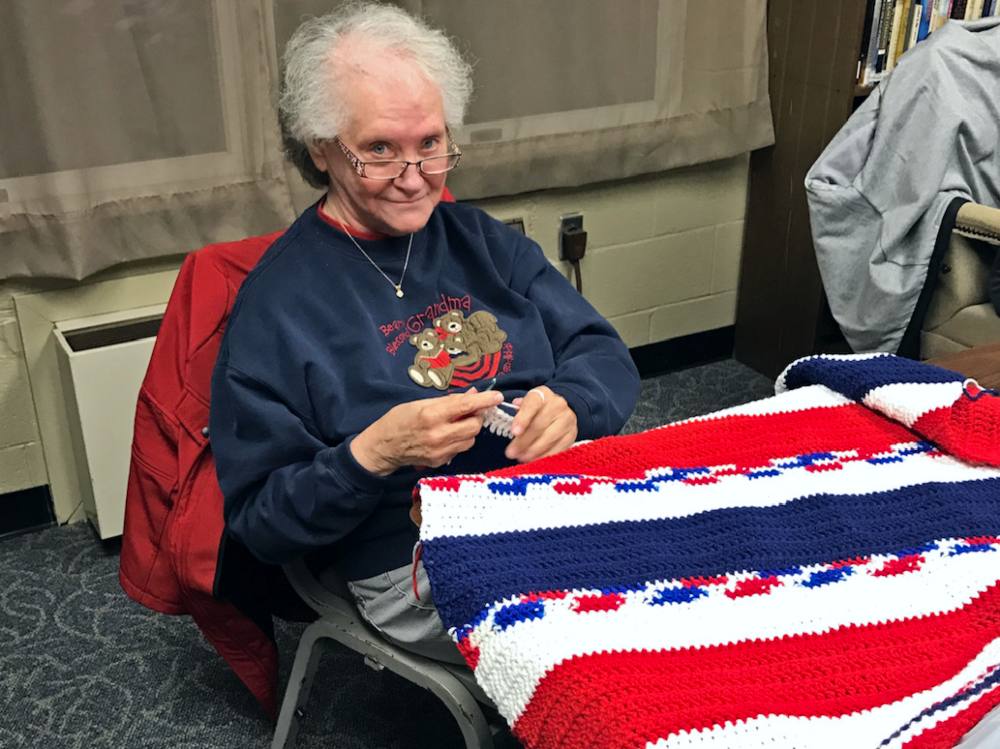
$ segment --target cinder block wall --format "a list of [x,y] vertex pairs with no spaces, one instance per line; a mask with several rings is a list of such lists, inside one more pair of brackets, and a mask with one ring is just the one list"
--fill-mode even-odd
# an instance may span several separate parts
[[477,201],[478,206],[500,219],[523,218],[527,235],[539,242],[549,259],[570,275],[570,265],[559,262],[558,229],[560,216],[574,212],[582,213],[588,237],[586,255],[581,262],[584,296],[613,323],[630,348],[734,324],[747,189],[748,159],[742,156],[627,181],[569,190],[551,190],[508,198]]
[[[573,212],[582,213],[588,237],[587,255],[582,262],[584,295],[613,323],[629,346],[633,347],[733,324],[746,202],[748,158],[740,157],[620,182],[574,189],[545,191],[507,198],[476,201],[484,210],[501,219],[522,218],[527,234],[540,243],[547,256],[570,277],[569,265],[558,261],[558,217]],[[31,391],[12,301],[12,295],[68,287],[65,283],[21,281],[0,283],[0,495],[48,482],[32,398],[52,397]],[[163,260],[101,274],[101,280],[144,274],[180,265],[177,260]],[[164,288],[162,301],[166,300],[170,288]]]
[[46,472],[33,405],[17,322],[14,315],[12,297],[9,289],[6,294],[0,293],[0,493],[41,485],[47,482]]

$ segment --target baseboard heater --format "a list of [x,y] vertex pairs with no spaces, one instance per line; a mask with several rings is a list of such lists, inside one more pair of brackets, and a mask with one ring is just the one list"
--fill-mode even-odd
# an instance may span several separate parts
[[80,479],[80,503],[102,540],[121,536],[137,396],[146,371],[163,314],[161,306],[156,311],[146,308],[57,323],[54,332],[66,405],[66,423],[73,445],[73,454]]

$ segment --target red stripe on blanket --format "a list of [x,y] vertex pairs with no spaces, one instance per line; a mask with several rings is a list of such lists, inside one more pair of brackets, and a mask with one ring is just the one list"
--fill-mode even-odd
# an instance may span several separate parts
[[1000,623],[1000,584],[994,585],[965,607],[944,614],[871,625],[842,627],[825,633],[791,636],[775,640],[733,643],[719,646],[658,651],[601,652],[575,657],[559,664],[543,677],[514,728],[514,734],[532,749],[572,749],[590,745],[600,735],[602,748],[638,747],[681,731],[704,730],[761,715],[822,716],[836,717],[887,704],[947,681],[961,671],[997,634]]
[[977,389],[967,390],[951,407],[936,409],[922,415],[913,425],[913,429],[942,447],[948,452],[967,462],[1000,466],[1000,398]]
[[642,478],[646,467],[663,465],[665,459],[674,467],[736,464],[738,468],[765,466],[770,459],[797,455],[806,444],[813,453],[835,451],[858,450],[862,457],[888,450],[892,444],[917,441],[919,437],[898,423],[890,421],[859,404],[846,405],[759,416],[736,416],[674,425],[634,435],[616,437],[582,445],[551,457],[492,472],[488,476],[511,476],[529,473],[579,474],[617,478]]

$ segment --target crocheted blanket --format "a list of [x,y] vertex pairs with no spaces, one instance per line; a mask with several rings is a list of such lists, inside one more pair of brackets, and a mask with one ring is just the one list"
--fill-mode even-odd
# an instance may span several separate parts
[[527,465],[483,475],[433,478],[421,481],[423,555],[437,607],[479,682],[526,747],[908,747],[952,746],[1000,701],[1000,449],[1000,397],[956,373],[888,355],[808,358],[795,362],[779,378],[775,397],[634,435],[602,439]]

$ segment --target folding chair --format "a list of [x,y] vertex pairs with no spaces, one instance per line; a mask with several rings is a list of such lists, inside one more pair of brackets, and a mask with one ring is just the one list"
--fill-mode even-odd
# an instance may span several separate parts
[[285,567],[285,573],[298,595],[319,614],[319,618],[307,627],[300,638],[292,670],[284,695],[271,749],[290,749],[294,744],[300,720],[305,717],[310,689],[323,652],[324,640],[334,640],[363,655],[365,664],[376,670],[388,669],[408,680],[429,690],[443,702],[457,721],[468,749],[489,749],[494,746],[492,732],[480,705],[493,705],[475,682],[472,673],[463,667],[439,662],[404,650],[389,642],[363,620],[351,600],[345,584],[342,596],[322,586],[304,562],[300,560]]

